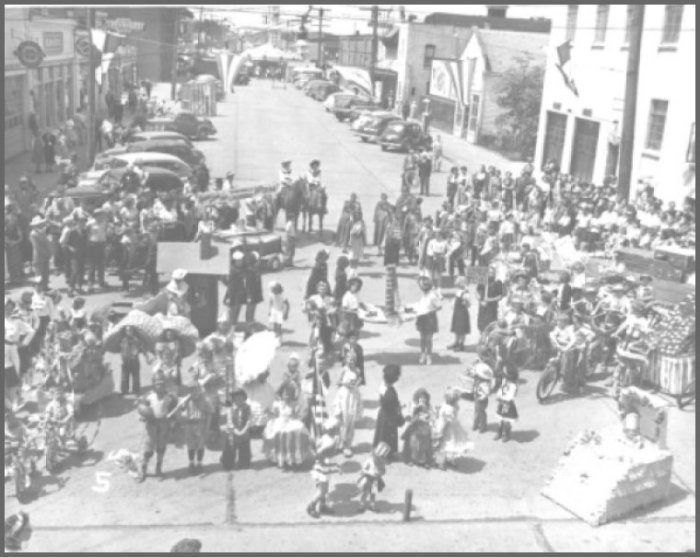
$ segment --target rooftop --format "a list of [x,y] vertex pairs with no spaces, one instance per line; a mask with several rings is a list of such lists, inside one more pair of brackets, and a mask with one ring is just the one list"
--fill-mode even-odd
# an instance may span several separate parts
[[551,29],[551,20],[542,18],[534,19],[498,17],[457,14],[439,12],[425,16],[424,23],[428,24],[445,25],[451,25],[461,27],[477,27],[481,29],[486,29],[516,31],[527,33],[539,33],[548,34]]

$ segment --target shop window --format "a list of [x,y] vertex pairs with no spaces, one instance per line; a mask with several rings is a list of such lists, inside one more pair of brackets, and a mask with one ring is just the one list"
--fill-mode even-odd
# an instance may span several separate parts
[[656,151],[661,150],[668,107],[668,101],[662,100],[652,99],[648,124],[645,148]]
[[595,34],[594,43],[598,43],[601,44],[605,42],[606,35],[608,22],[609,12],[610,5],[598,5],[597,7],[595,29]]
[[665,15],[662,38],[662,43],[674,43],[678,42],[681,28],[683,9],[683,4],[677,5],[666,5],[665,10]]

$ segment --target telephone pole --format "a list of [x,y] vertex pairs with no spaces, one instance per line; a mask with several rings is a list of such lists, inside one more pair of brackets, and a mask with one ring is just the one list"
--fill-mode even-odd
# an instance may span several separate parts
[[93,41],[93,31],[95,27],[95,10],[92,8],[87,8],[87,20],[88,34],[90,45],[90,49],[88,79],[88,124],[87,128],[88,156],[87,164],[88,168],[92,167],[95,158],[96,138],[96,120],[95,116],[96,110],[96,65],[95,47]]
[[171,100],[176,100],[177,84],[178,51],[179,31],[179,7],[175,7],[173,43],[173,52],[171,76]]
[[371,50],[370,75],[373,96],[375,92],[375,76],[378,59],[378,38],[379,16],[380,11],[385,12],[390,12],[392,9],[379,8],[379,5],[374,5],[370,8],[360,8],[361,11],[371,11],[371,17],[372,35]]
[[632,10],[632,17],[629,50],[627,65],[624,107],[620,147],[620,157],[618,177],[618,191],[627,200],[630,194],[634,147],[636,108],[640,61],[640,56],[644,15],[644,4],[633,4],[628,7]]
[[318,59],[319,67],[323,70],[324,63],[323,40],[323,20],[324,8],[318,8],[319,12],[318,32],[319,36],[318,39]]

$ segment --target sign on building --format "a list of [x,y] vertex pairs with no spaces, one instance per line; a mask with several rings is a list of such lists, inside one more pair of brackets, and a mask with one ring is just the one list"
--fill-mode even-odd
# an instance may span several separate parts
[[461,98],[460,90],[461,86],[459,61],[433,59],[431,69],[431,77],[429,91],[431,95],[459,102]]

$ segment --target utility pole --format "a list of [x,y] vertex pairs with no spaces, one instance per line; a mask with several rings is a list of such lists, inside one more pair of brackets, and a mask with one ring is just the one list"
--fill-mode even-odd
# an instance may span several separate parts
[[176,101],[177,81],[178,72],[177,72],[179,32],[179,7],[175,7],[173,43],[173,52],[171,76],[171,100]]
[[199,26],[198,33],[198,52],[201,48],[202,39],[203,25],[203,12],[204,8],[202,5],[200,8]]
[[318,59],[319,66],[322,70],[324,63],[323,40],[323,20],[324,8],[318,8],[319,12],[318,33]]
[[628,7],[632,10],[632,15],[629,50],[626,74],[626,81],[624,107],[621,137],[619,170],[618,177],[618,191],[627,201],[630,195],[634,145],[636,109],[643,24],[644,16],[644,4],[632,4]]
[[370,81],[372,89],[372,94],[374,97],[375,91],[375,75],[378,53],[378,24],[379,8],[377,5],[373,5],[371,9],[372,15],[372,26],[373,30],[372,33],[371,54],[370,77]]
[[96,136],[96,90],[96,64],[95,47],[93,41],[93,31],[95,27],[95,10],[92,8],[87,8],[87,16],[86,20],[88,28],[88,35],[90,43],[90,49],[88,79],[88,124],[87,128],[88,156],[87,165],[91,168],[95,158]]

